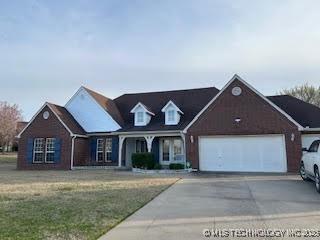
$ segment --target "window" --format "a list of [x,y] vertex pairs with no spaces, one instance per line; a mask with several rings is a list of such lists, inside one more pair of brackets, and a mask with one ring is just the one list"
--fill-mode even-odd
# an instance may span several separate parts
[[136,115],[137,113],[137,123],[141,123],[144,121],[144,117],[143,114],[145,113],[141,112],[137,112]]
[[174,122],[175,120],[175,110],[168,110],[167,115],[168,113],[168,122]]
[[174,139],[173,142],[174,157],[174,161],[181,161],[183,160],[182,149],[182,141],[179,139]]
[[35,138],[34,140],[34,144],[33,161],[35,163],[40,163],[44,161],[44,138]]
[[310,147],[308,151],[309,152],[318,152],[318,150],[320,142],[319,140],[317,140],[313,142]]
[[55,138],[47,138],[46,140],[45,157],[45,162],[54,162],[55,145]]
[[164,117],[165,123],[165,125],[177,125],[180,121],[181,116],[184,114],[177,106],[174,102],[170,100],[161,110],[164,114],[165,112],[165,119]]
[[103,146],[104,140],[102,139],[97,139],[97,148],[96,161],[100,162],[103,161],[104,150]]
[[129,112],[134,114],[134,125],[137,126],[146,126],[150,121],[152,116],[156,115],[148,109],[145,105],[140,102],[139,102],[132,108],[133,109]]
[[111,162],[112,160],[112,140],[111,138],[107,138],[105,144],[105,161],[107,162]]
[[165,161],[170,161],[170,140],[166,139],[164,141],[163,139],[163,144],[162,148],[163,148],[162,156],[162,160]]
[[167,138],[161,140],[160,149],[161,149],[160,154],[160,159],[163,165],[164,164],[169,164],[173,162],[184,162],[184,158],[183,143],[182,139],[178,138]]
[[147,144],[145,140],[143,139],[144,140],[140,139],[142,140],[138,139],[140,140],[136,140],[136,153],[143,153],[147,152]]

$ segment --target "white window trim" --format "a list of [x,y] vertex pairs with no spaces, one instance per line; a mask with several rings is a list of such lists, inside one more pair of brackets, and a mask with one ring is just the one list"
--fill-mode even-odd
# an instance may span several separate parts
[[103,140],[105,139],[102,138],[98,138],[96,144],[96,162],[103,162],[103,158],[102,161],[99,161],[98,158],[98,153],[100,153],[104,154],[104,150],[103,149],[104,149],[103,145],[102,146],[102,151],[100,150],[99,152],[98,149],[98,145],[99,141],[102,141],[102,144],[103,144]]
[[[180,120],[180,116],[183,114],[184,114],[171,99],[161,110],[161,111],[165,113],[165,125],[176,125],[178,124]],[[174,112],[173,116],[173,120],[170,120],[169,117],[169,112],[172,111]]]
[[43,163],[44,161],[46,159],[43,159],[43,161],[35,161],[35,154],[38,153],[42,153],[43,155],[44,151],[44,146],[42,146],[42,150],[41,151],[37,150],[39,151],[36,151],[36,140],[41,139],[42,141],[42,145],[44,145],[44,138],[35,138],[33,142],[33,163]]
[[147,113],[154,116],[155,114],[153,112],[149,111],[145,105],[140,102],[138,102],[132,109],[130,112],[131,113],[136,113],[136,109],[139,107],[142,107],[146,113]]
[[[112,162],[112,138],[106,138],[105,141],[105,162]],[[111,149],[109,150],[107,150],[107,141],[111,141],[110,142]],[[107,153],[110,153],[111,155],[111,159],[107,159]]]
[[47,146],[48,140],[54,139],[52,140],[54,140],[54,144],[55,144],[56,138],[46,138],[45,141],[45,147],[44,151],[45,155],[44,160],[45,163],[54,163],[54,159],[53,161],[47,161],[47,153],[55,153],[55,147],[54,145],[54,150],[52,151],[47,151]]
[[[154,116],[155,114],[149,110],[148,109],[145,105],[140,102],[139,102],[132,108],[133,109],[129,112],[134,114],[134,125],[137,126],[147,126],[151,119],[151,116]],[[138,116],[136,115],[140,112],[144,113],[143,114],[143,121],[138,121]]]
[[169,106],[173,106],[176,110],[178,112],[181,114],[184,114],[180,108],[178,107],[177,106],[171,99],[162,109],[162,110],[160,111],[165,112]]

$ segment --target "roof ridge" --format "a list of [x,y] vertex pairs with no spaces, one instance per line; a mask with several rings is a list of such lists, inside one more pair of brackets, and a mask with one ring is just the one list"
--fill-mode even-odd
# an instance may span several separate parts
[[219,89],[214,86],[210,87],[198,88],[182,89],[171,90],[157,91],[143,92],[127,93],[121,95],[115,98],[116,99],[122,96],[129,95],[146,94],[162,93],[175,92],[181,92],[188,91],[201,90],[210,89],[214,89],[218,91],[220,91]]
[[97,94],[109,100],[113,100],[111,98],[107,97],[104,95],[103,94],[91,89],[84,86],[81,86],[90,93],[91,92],[95,94]]

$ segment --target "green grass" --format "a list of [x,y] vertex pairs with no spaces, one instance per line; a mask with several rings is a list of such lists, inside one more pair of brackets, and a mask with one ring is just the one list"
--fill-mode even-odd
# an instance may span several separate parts
[[16,159],[17,157],[16,153],[4,153],[4,154],[0,152],[0,164],[3,163],[16,163]]
[[173,177],[137,175],[130,172],[117,172],[105,170],[50,171],[20,171],[14,170],[14,164],[10,165],[0,166],[0,239],[96,239],[105,233],[135,211],[144,205],[178,179]]

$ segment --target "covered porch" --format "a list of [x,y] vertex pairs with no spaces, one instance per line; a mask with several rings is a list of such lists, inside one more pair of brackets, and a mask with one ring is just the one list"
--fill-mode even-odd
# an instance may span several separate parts
[[131,159],[133,153],[153,153],[155,162],[161,165],[165,168],[168,168],[171,163],[180,163],[186,165],[186,155],[185,138],[183,133],[177,132],[172,132],[168,133],[128,133],[119,135],[119,155],[118,153],[119,162],[118,160],[119,167],[132,167],[132,157]]

